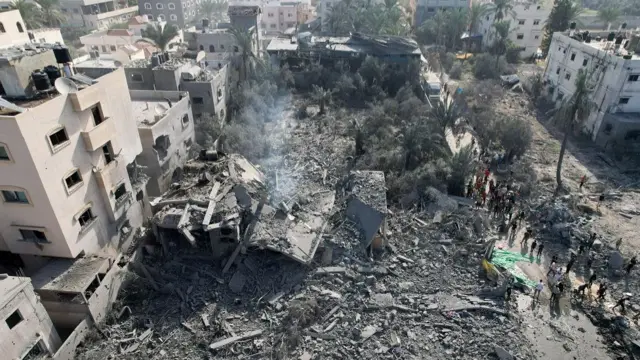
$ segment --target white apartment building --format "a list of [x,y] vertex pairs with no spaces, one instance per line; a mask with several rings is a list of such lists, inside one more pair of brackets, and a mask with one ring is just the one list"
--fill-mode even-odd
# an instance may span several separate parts
[[60,3],[61,10],[65,16],[66,20],[63,26],[70,27],[80,27],[88,29],[101,30],[107,30],[112,25],[120,23],[125,23],[132,17],[138,15],[138,6],[128,6],[126,1],[123,2],[114,0],[61,0]]
[[61,340],[52,322],[43,305],[36,294],[29,278],[8,276],[0,273],[0,317],[3,321],[0,325],[0,350],[4,359],[41,359],[48,355],[54,355],[61,344]]
[[598,144],[604,147],[640,139],[640,68],[640,58],[634,51],[640,38],[635,36],[626,40],[620,37],[616,42],[591,38],[578,40],[569,36],[569,33],[556,32],[553,36],[548,55],[544,78],[548,96],[559,103],[563,100],[572,96],[575,90],[575,81],[578,71],[589,71],[590,81],[595,87],[591,93],[591,97],[596,107],[589,118],[585,121],[583,130]]
[[261,24],[261,29],[268,33],[280,33],[295,27],[312,19],[313,13],[311,5],[309,0],[295,0],[291,1],[271,1],[264,3],[262,7],[263,13]]
[[[542,0],[538,1],[530,0],[518,0],[514,2],[514,13],[507,16],[503,19],[511,22],[511,29],[509,33],[509,38],[514,44],[522,49],[520,56],[522,58],[528,58],[534,56],[537,52],[541,44],[544,33],[544,25],[549,15],[553,5],[553,1],[549,0]],[[479,27],[479,31],[483,38],[483,46],[488,47],[492,45],[494,40],[494,31],[493,27],[494,19],[494,14],[488,14],[483,19]],[[491,1],[486,1],[486,3],[491,3]]]
[[57,43],[64,44],[64,40],[61,34],[60,29],[54,28],[42,28],[38,29],[28,30],[28,35],[32,43],[46,43],[53,44]]
[[52,50],[39,49],[34,51],[6,51],[0,54],[0,77],[4,98],[19,107],[3,105],[0,114],[0,250],[20,255],[25,263],[38,262],[44,256],[70,258],[98,252],[112,244],[118,244],[131,229],[141,226],[143,201],[146,196],[138,179],[129,175],[135,159],[143,151],[135,120],[131,110],[131,101],[123,68],[93,80],[80,78],[73,81],[79,90],[61,94],[52,89],[37,91],[34,86],[33,70],[57,64]]
[[30,39],[24,22],[18,10],[12,10],[10,11],[0,12],[0,48],[7,48],[16,45],[23,45],[30,42]]
[[123,29],[111,29],[109,30],[99,31],[80,37],[80,41],[87,52],[94,51],[98,51],[101,55],[114,53],[118,50],[134,44],[143,37],[134,34],[133,30]]
[[472,0],[417,0],[415,4],[414,24],[417,28],[426,20],[435,15],[440,10],[446,11],[452,9],[456,9],[469,8]]

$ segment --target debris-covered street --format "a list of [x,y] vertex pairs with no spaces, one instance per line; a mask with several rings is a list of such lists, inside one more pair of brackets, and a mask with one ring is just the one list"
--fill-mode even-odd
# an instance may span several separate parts
[[[497,218],[468,199],[449,196],[433,188],[427,189],[419,210],[386,203],[383,172],[354,170],[350,159],[354,146],[351,124],[331,115],[295,119],[296,97],[282,98],[282,119],[270,122],[265,130],[272,142],[271,155],[255,166],[238,155],[207,151],[187,164],[182,183],[153,203],[155,240],[142,247],[143,261],[136,263],[107,323],[91,334],[83,345],[79,359],[190,358],[229,359],[318,359],[322,358],[471,359],[477,358],[522,359],[603,359],[632,347],[631,336],[621,336],[615,329],[634,325],[608,310],[622,293],[637,286],[637,274],[612,283],[607,300],[603,305],[585,299],[578,304],[569,291],[558,303],[549,302],[550,291],[545,288],[540,301],[532,301],[533,285],[518,282],[510,301],[505,301],[505,274],[494,278],[483,271],[482,261],[492,248],[527,254],[527,247],[511,243],[500,233]],[[637,247],[626,232],[633,228],[634,193],[618,188],[627,180],[601,176],[612,172],[595,167],[587,169],[573,156],[590,157],[579,148],[571,148],[566,160],[569,185],[576,187],[582,173],[589,170],[590,180],[583,193],[564,195],[552,202],[554,161],[557,142],[538,121],[522,94],[510,92],[491,100],[498,109],[524,114],[534,129],[533,150],[511,166],[513,180],[523,195],[517,208],[527,213],[514,238],[520,240],[529,226],[546,249],[540,258],[515,262],[513,269],[531,280],[545,277],[554,254],[564,266],[569,259],[568,245],[577,245],[593,231],[600,233],[592,269],[616,276],[610,258],[617,236],[625,237],[623,251]],[[573,289],[585,282],[582,255],[567,282]],[[602,216],[598,216],[590,199],[605,188],[608,193]],[[611,226],[618,219],[625,225]]]

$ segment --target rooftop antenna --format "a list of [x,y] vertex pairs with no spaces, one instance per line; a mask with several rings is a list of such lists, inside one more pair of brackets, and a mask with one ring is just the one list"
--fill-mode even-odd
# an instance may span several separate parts
[[54,86],[59,93],[65,95],[72,93],[77,93],[78,89],[77,85],[71,80],[67,78],[61,77],[57,79],[56,79],[54,83]]

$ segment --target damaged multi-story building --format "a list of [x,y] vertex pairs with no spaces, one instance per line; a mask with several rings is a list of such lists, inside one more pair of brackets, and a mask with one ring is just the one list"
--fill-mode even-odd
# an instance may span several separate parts
[[221,120],[227,115],[226,103],[228,95],[228,73],[226,65],[221,65],[218,69],[205,68],[191,59],[177,58],[168,59],[164,55],[153,57],[149,60],[139,60],[133,61],[126,65],[125,70],[129,90],[148,90],[188,92],[192,107],[192,111],[194,115],[210,114],[216,116]]

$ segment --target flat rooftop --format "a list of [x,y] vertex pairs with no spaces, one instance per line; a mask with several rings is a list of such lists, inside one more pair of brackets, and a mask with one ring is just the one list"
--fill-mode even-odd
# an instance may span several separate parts
[[113,69],[117,68],[122,65],[120,62],[116,63],[117,60],[105,58],[101,58],[97,59],[87,59],[83,61],[78,62],[74,63],[76,68],[98,68]]
[[422,55],[421,50],[415,41],[409,38],[394,36],[372,36],[355,34],[350,37],[338,37],[312,36],[308,38],[298,38],[293,41],[288,38],[276,38],[271,41],[267,47],[267,51],[297,51],[302,43],[308,44],[308,50],[319,50],[324,49],[328,51],[361,53],[365,54],[382,55]]
[[[603,34],[602,32],[590,32],[591,36],[590,43],[579,38],[583,32],[579,31],[573,31],[574,36],[570,36],[570,32],[559,33],[562,37],[566,38],[565,41],[569,40],[581,43],[584,45],[611,55],[617,56],[621,58],[625,55],[630,55],[632,56],[631,60],[640,60],[640,57],[633,51],[628,51],[622,46],[620,44],[616,45],[614,41],[607,41],[606,38],[608,33]],[[621,34],[627,36],[622,41],[623,46],[626,41],[630,40],[628,32],[627,34]],[[600,40],[596,40],[596,35],[597,35],[603,38]]]
[[21,277],[9,276],[5,278],[0,278],[0,308],[4,307],[6,303],[15,297],[17,293],[23,289],[30,281],[29,278]]
[[169,99],[173,102],[171,104],[167,101],[163,99],[135,100],[132,97],[132,113],[137,123],[138,127],[150,127],[154,125],[159,121],[164,118],[166,113],[172,108],[173,103],[180,101],[177,99]]
[[94,280],[101,270],[107,272],[109,265],[109,259],[98,257],[87,257],[78,259],[56,259],[51,261],[41,269],[31,278],[35,290],[53,291],[67,293],[83,293]]

